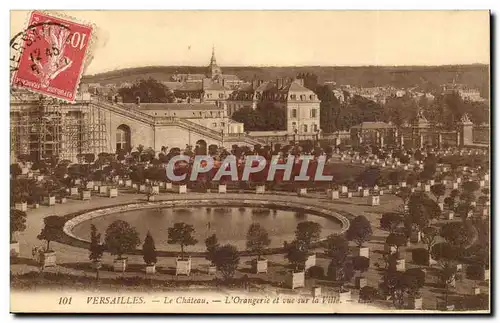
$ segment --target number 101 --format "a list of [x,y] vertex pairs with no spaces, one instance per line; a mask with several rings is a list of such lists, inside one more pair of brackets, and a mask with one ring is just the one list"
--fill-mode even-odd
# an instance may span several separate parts
[[72,300],[72,297],[60,297],[59,300],[59,305],[70,305]]

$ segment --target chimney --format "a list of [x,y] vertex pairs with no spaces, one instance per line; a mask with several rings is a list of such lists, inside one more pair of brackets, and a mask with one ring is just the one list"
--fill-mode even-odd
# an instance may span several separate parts
[[277,78],[276,81],[276,86],[278,89],[282,86],[280,86],[281,84],[280,78]]
[[260,79],[258,82],[258,84],[259,86],[263,84],[264,80]]
[[140,106],[140,96],[136,96],[136,105],[139,106]]
[[225,80],[223,77],[222,82],[222,86],[225,87]]

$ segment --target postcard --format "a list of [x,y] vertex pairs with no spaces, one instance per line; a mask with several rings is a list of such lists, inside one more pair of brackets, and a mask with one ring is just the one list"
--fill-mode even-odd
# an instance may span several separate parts
[[14,313],[310,313],[327,314],[350,313],[490,313],[490,225],[491,221],[490,108],[490,12],[484,11],[68,11],[11,11],[10,72],[10,310]]

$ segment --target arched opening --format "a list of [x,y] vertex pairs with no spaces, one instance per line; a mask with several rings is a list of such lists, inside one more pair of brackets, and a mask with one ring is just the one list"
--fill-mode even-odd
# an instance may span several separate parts
[[198,140],[196,143],[195,154],[198,155],[207,155],[207,145],[206,141],[202,140]]
[[131,131],[129,126],[123,124],[119,126],[118,125],[116,132],[116,152],[123,151],[128,151],[131,147]]

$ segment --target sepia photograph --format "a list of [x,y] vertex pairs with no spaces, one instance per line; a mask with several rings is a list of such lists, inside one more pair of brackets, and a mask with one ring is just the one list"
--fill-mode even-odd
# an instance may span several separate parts
[[491,274],[490,55],[490,12],[486,10],[398,11],[256,11],[83,10],[79,11],[11,10],[9,56],[10,138],[10,313],[340,314],[448,314],[491,313]]

